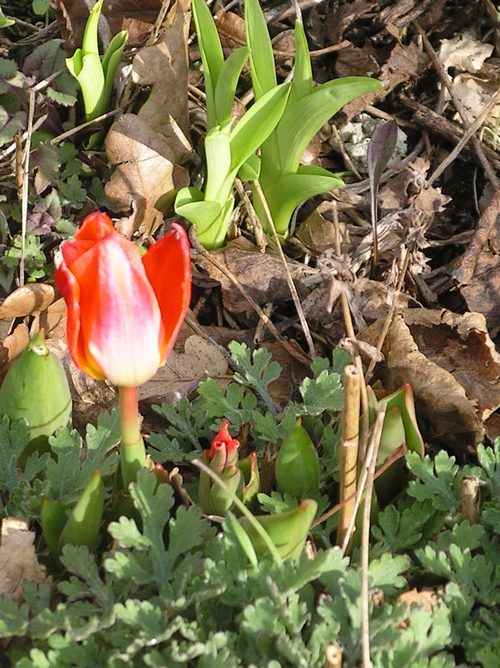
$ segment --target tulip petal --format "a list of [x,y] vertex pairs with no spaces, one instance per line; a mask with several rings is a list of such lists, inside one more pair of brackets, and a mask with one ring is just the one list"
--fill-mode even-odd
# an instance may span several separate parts
[[163,325],[163,330],[160,336],[159,346],[163,363],[173,346],[189,306],[191,293],[191,272],[189,240],[185,231],[180,225],[174,223],[171,230],[162,238],[151,246],[142,259],[148,279],[154,291],[161,313]]
[[80,317],[83,336],[88,352],[111,383],[120,386],[136,386],[145,382],[153,376],[162,361],[158,343],[161,330],[161,315],[155,295],[148,281],[137,249],[131,242],[117,233],[106,238],[75,260],[71,266],[71,272],[80,285]]
[[69,352],[74,362],[82,371],[95,378],[101,380],[105,378],[104,373],[99,369],[94,360],[88,358],[85,344],[80,323],[80,286],[63,260],[60,258],[56,260],[57,269],[56,267],[55,279],[59,289],[67,305],[67,342]]

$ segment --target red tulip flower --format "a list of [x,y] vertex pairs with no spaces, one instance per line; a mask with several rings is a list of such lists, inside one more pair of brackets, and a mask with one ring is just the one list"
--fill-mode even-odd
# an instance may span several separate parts
[[120,387],[135,387],[149,380],[163,363],[172,348],[189,305],[191,282],[189,243],[184,229],[175,224],[164,237],[152,245],[142,258],[136,246],[115,230],[109,216],[100,212],[94,212],[86,217],[72,241],[63,242],[55,274],[55,280],[68,306],[67,335],[69,352],[76,365],[94,378],[107,380]]

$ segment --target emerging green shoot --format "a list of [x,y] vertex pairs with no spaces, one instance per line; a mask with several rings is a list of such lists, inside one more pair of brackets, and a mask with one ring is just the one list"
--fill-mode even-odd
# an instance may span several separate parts
[[[114,77],[128,38],[128,31],[122,31],[115,36],[110,43],[103,57],[99,54],[98,35],[98,26],[103,0],[98,0],[90,12],[86,25],[83,39],[82,47],[77,49],[71,58],[65,59],[69,71],[77,80],[82,91],[86,121],[90,121],[105,113],[108,109],[111,95]],[[90,141],[90,145],[94,145],[99,139],[99,134],[95,134]]]
[[[307,146],[323,125],[346,104],[358,96],[377,90],[382,85],[379,81],[365,77],[348,77],[330,81],[313,88],[311,63],[304,28],[298,20],[295,25],[295,59],[292,86],[285,110],[278,124],[261,148],[261,161],[259,179],[277,234],[286,237],[291,217],[294,210],[302,201],[343,185],[342,179],[323,168],[315,165],[301,165],[300,161]],[[253,89],[257,101],[276,86],[275,66],[271,43],[263,13],[258,0],[245,0],[245,24],[247,44],[249,49]],[[254,193],[254,205],[265,231],[272,234],[272,227],[266,216],[264,205]]]

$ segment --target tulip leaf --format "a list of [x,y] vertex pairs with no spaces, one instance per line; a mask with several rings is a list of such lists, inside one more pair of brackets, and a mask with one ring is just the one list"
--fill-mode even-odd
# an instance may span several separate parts
[[[377,90],[381,85],[379,81],[365,77],[346,77],[323,84],[315,89],[308,95],[288,105],[285,113],[276,130],[279,147],[280,167],[283,172],[296,171],[303,153],[311,140],[324,124],[346,104],[358,96]],[[289,140],[293,137],[294,141]]]
[[240,47],[231,53],[225,62],[220,72],[215,89],[215,113],[216,123],[222,126],[226,123],[231,120],[231,112],[233,103],[235,96],[240,74],[248,58],[248,49],[245,47]]
[[306,36],[302,22],[297,20],[295,23],[294,40],[295,38],[295,53],[293,75],[293,85],[289,100],[290,105],[297,99],[299,99],[311,93],[313,88],[312,68]]
[[204,72],[205,86],[205,91],[207,98],[207,129],[209,130],[216,125],[215,92],[219,76],[224,64],[224,57],[217,29],[209,9],[204,0],[193,0],[192,5],[192,9]]
[[104,506],[104,498],[105,494],[102,479],[99,471],[95,471],[85,488],[80,498],[71,513],[65,526],[60,535],[59,544],[60,549],[66,544],[79,545],[85,545],[90,548],[95,548],[99,540],[99,533]]
[[238,172],[238,177],[243,181],[250,181],[258,179],[260,174],[261,164],[261,158],[254,153],[243,163]]
[[0,7],[0,29],[11,26],[11,25],[15,24],[15,21],[5,16],[2,9]]
[[230,510],[226,516],[227,523],[234,533],[238,541],[250,563],[254,568],[258,568],[258,560],[257,555],[248,534],[232,512]]
[[279,121],[283,113],[290,90],[289,84],[281,84],[263,95],[243,117],[232,131],[230,137],[232,169],[238,169],[256,150],[267,138]]
[[103,4],[103,0],[98,0],[90,12],[85,28],[82,43],[82,49],[84,53],[90,54],[99,55],[98,38],[98,27],[99,19]]
[[[285,235],[287,231],[291,216],[295,208],[302,202],[319,194],[342,186],[343,182],[339,177],[318,166],[309,165],[307,166],[299,166],[298,172],[294,174],[289,174],[276,178],[265,192],[266,200],[273,217],[273,223],[278,234]],[[268,229],[267,217],[260,215],[264,229]],[[256,211],[260,214],[262,207],[256,204]]]
[[[216,201],[222,204],[226,201],[229,193],[221,195],[220,192],[224,184],[231,169],[230,126],[226,125],[224,128],[215,127],[206,135],[205,142],[206,171],[207,175],[204,198],[209,201]],[[232,188],[232,180],[229,187]]]
[[258,0],[246,0],[244,12],[246,37],[250,52],[252,86],[254,91],[255,99],[258,100],[266,93],[270,91],[277,86],[275,67],[272,45],[270,40],[266,22]]

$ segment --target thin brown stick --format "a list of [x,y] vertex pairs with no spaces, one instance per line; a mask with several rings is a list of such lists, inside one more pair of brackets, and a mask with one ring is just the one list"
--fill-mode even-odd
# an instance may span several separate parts
[[376,462],[383,424],[376,420],[371,432],[371,436],[368,445],[366,458],[362,465],[361,474],[358,480],[358,487],[356,492],[354,512],[351,518],[351,522],[342,545],[342,554],[345,555],[355,526],[355,521],[356,517],[366,485],[371,465],[374,460]]
[[342,544],[350,523],[354,508],[354,502],[357,485],[357,472],[360,414],[360,389],[363,376],[354,365],[347,365],[344,370],[343,378],[344,390],[344,404],[342,418],[342,432],[340,445],[341,455],[340,501],[343,505],[340,513],[337,531],[337,543]]
[[24,286],[25,257],[25,253],[27,229],[28,205],[29,183],[30,154],[31,142],[33,130],[33,124],[35,109],[36,93],[31,89],[29,97],[28,124],[27,125],[27,136],[25,142],[22,164],[22,173],[23,177],[22,184],[21,209],[21,253],[19,267],[19,286]]
[[284,254],[265,195],[258,180],[254,180],[252,184],[262,204],[267,221],[272,230],[275,243],[284,267],[286,279],[303,331],[307,343],[309,354],[312,360],[316,356],[315,347],[307,321],[304,314],[303,309]]
[[369,608],[369,584],[368,580],[370,524],[373,491],[374,485],[374,476],[378,452],[386,410],[386,405],[380,405],[377,409],[377,413],[373,430],[373,435],[375,446],[368,472],[366,484],[363,514],[363,519],[361,543],[361,561],[360,565],[361,573],[361,634],[362,668],[371,668],[372,665],[370,657]]
[[[403,287],[404,282],[410,259],[410,253],[407,249],[406,253],[394,296],[385,320],[383,327],[376,344],[377,351],[381,352],[396,310],[399,296]],[[374,356],[370,361],[365,376],[365,383],[368,384],[370,380],[377,362]]]
[[[369,426],[368,407],[368,401],[365,383],[361,384],[361,395],[362,415],[358,454],[358,465],[363,461],[366,454],[367,442]],[[356,338],[346,291],[342,290],[340,297],[342,311],[345,330],[348,337],[355,340]],[[335,252],[338,257],[341,258],[340,233],[340,228],[338,216],[337,202],[333,200],[332,204],[335,235]],[[363,375],[363,366],[361,357],[358,353],[354,353],[354,362],[360,374]]]
[[[437,72],[443,84],[447,89],[457,111],[461,118],[465,132],[469,128],[471,124],[464,107],[462,103],[456,94],[454,87],[448,76],[448,75],[433,48],[424,31],[417,20],[412,23],[422,39],[424,47],[432,61]],[[495,189],[499,187],[500,181],[490,164],[477,137],[472,134],[470,140],[481,163],[488,179]]]
[[250,219],[252,229],[249,231],[253,232],[257,246],[260,252],[264,253],[266,249],[268,241],[263,231],[261,223],[251,202],[250,198],[245,189],[241,180],[237,178],[235,181],[235,185],[239,196],[243,203]]
[[492,110],[498,103],[500,99],[500,90],[498,90],[484,107],[474,121],[466,131],[453,149],[437,167],[427,180],[428,185],[432,185],[446,169],[456,158],[465,147],[474,134],[480,127],[490,114]]
[[[405,456],[407,452],[406,446],[402,445],[393,452],[376,471],[375,475],[375,479],[382,475],[397,461]],[[351,500],[349,497],[345,502],[339,503],[331,508],[313,522],[312,527],[318,526],[340,511],[346,502]],[[361,487],[364,484],[362,475],[359,479]],[[357,493],[353,496],[356,502]]]

